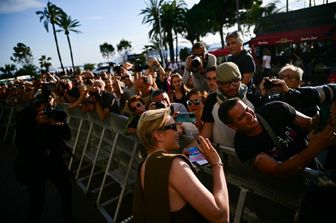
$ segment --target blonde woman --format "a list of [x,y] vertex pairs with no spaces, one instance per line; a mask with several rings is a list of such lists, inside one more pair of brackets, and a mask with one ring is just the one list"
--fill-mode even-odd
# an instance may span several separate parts
[[186,223],[191,222],[195,223],[200,222],[229,222],[229,207],[227,186],[222,163],[220,157],[208,139],[206,139],[201,136],[198,138],[199,142],[199,148],[206,158],[212,167],[213,183],[212,193],[199,181],[191,164],[186,156],[178,154],[173,154],[170,152],[180,148],[176,128],[176,124],[172,116],[169,115],[169,109],[148,110],[141,115],[137,128],[137,135],[143,143],[147,150],[148,156],[140,167],[138,174],[138,178],[134,196],[134,203],[133,211],[135,223],[144,222],[177,223],[182,222]]

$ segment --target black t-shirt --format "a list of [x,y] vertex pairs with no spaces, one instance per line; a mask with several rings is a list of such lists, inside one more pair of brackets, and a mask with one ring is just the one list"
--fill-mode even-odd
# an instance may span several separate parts
[[281,156],[281,152],[276,147],[274,143],[265,130],[260,134],[256,136],[246,136],[239,132],[236,133],[234,143],[236,153],[242,162],[253,159],[260,153],[263,152],[279,161],[284,161],[306,148],[306,135],[298,128],[293,123],[296,115],[296,111],[293,107],[286,103],[278,101],[274,101],[264,105],[256,112],[262,116],[273,130],[282,147],[283,156]]
[[205,102],[203,109],[202,116],[201,118],[203,122],[214,122],[214,118],[212,114],[212,111],[214,106],[217,101],[217,94],[218,93],[214,92],[210,94],[209,94]]
[[241,73],[241,74],[248,73],[255,73],[256,69],[256,68],[253,57],[245,50],[243,50],[237,55],[233,55],[230,57],[228,59],[229,62],[233,62],[234,63],[238,66]]

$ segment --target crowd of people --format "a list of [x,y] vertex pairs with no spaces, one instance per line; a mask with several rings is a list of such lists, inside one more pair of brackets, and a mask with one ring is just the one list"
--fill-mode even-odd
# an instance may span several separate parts
[[[48,72],[43,72],[39,80],[20,82],[10,85],[0,85],[0,100],[12,106],[29,104],[35,100],[34,107],[30,109],[33,117],[29,124],[33,126],[47,124],[61,128],[67,128],[64,119],[58,121],[52,116],[46,117],[41,113],[50,102],[54,107],[61,103],[67,103],[70,109],[79,109],[83,112],[95,112],[102,121],[111,113],[127,116],[128,121],[125,134],[136,134],[146,147],[148,154],[139,171],[134,216],[135,222],[153,222],[160,217],[160,222],[229,222],[229,204],[223,165],[217,152],[210,142],[234,148],[240,160],[249,163],[264,173],[279,176],[286,176],[294,174],[306,167],[335,170],[336,157],[334,152],[336,143],[336,84],[326,84],[322,86],[302,86],[303,69],[293,64],[287,64],[281,68],[278,74],[271,74],[269,52],[265,51],[265,59],[262,65],[263,72],[267,73],[257,86],[254,81],[256,65],[250,53],[243,48],[243,40],[240,32],[231,32],[226,37],[226,42],[231,55],[226,63],[218,64],[215,56],[207,52],[205,45],[201,41],[193,45],[191,55],[187,57],[184,69],[176,69],[172,66],[163,67],[157,59],[151,57],[142,70],[128,62],[115,67],[110,71],[95,75],[90,71],[74,74],[70,77],[61,78]],[[192,166],[185,156],[192,147],[197,147],[203,154],[212,168],[213,174],[213,192],[208,191],[196,177]],[[177,137],[185,134],[196,138],[184,148],[180,148]],[[177,122],[177,116],[187,113],[192,116],[191,121]],[[46,92],[52,98],[37,104],[35,99]],[[315,160],[318,154],[325,151],[326,155],[321,165],[316,165]],[[170,154],[178,148],[184,155]],[[164,207],[155,204],[155,200],[165,203]],[[27,145],[17,144],[24,152]],[[160,166],[160,174],[155,170]],[[155,185],[158,180],[163,185]],[[163,199],[156,199],[159,194]],[[17,118],[19,124],[23,119]],[[35,208],[34,217],[38,215]]]

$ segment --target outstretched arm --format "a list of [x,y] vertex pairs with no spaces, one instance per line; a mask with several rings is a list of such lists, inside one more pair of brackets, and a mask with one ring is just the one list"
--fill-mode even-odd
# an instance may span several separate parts
[[222,164],[219,155],[208,139],[204,139],[203,137],[199,137],[200,143],[199,148],[206,158],[212,167],[213,183],[213,191],[212,193],[200,182],[191,169],[189,165],[185,163],[182,159],[174,159],[171,170],[169,180],[169,185],[173,195],[178,195],[175,199],[170,201],[172,212],[176,208],[177,210],[183,206],[181,199],[188,203],[210,222],[229,222],[229,202],[226,181]]
[[281,163],[275,160],[270,156],[264,153],[261,153],[257,155],[254,161],[254,166],[259,170],[265,173],[272,175],[279,176],[283,176],[285,177],[296,173],[302,170],[310,164],[310,163],[318,153],[327,148],[331,145],[336,143],[336,135],[335,131],[332,126],[333,125],[329,125],[321,132],[313,134],[310,140],[308,147],[299,153],[287,160]]

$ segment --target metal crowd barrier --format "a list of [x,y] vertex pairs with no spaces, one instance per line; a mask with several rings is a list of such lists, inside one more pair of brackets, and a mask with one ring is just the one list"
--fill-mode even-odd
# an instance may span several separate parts
[[[127,118],[113,113],[102,122],[95,113],[83,113],[76,109],[69,109],[65,103],[58,107],[68,113],[67,121],[71,129],[73,136],[67,143],[74,155],[69,157],[69,169],[75,173],[77,182],[86,194],[98,192],[96,206],[108,222],[121,222],[120,212],[123,206],[123,200],[131,191],[136,178],[136,169],[147,152],[135,136],[125,134]],[[262,174],[249,165],[241,163],[238,159],[233,148],[225,147],[221,145],[214,145],[219,151],[223,161],[228,185],[230,201],[230,209],[233,216],[233,222],[237,223],[243,220],[249,222],[293,222],[295,212],[298,208],[300,197],[309,181],[315,178],[320,173],[307,168],[301,173],[285,179],[280,179]],[[212,181],[211,168],[204,166],[199,169],[199,176],[202,182],[211,190]],[[193,139],[183,135],[181,142],[182,147]],[[10,129],[13,124],[9,115],[4,129]],[[13,117],[15,109],[11,109],[9,113]],[[1,107],[1,115],[5,110]],[[10,131],[6,131],[7,138]]]
[[14,116],[16,111],[16,107],[9,106],[2,104],[1,103],[0,110],[0,129],[1,133],[0,138],[2,142],[5,142],[11,137],[12,144],[14,142],[15,132],[14,123],[15,125],[15,118]]

